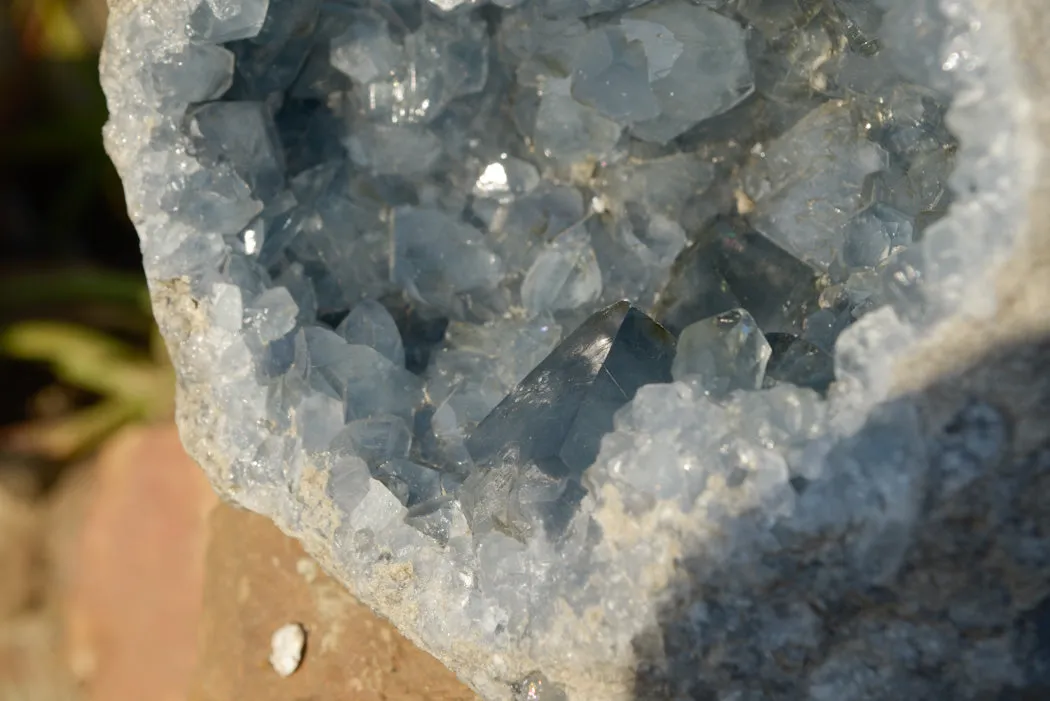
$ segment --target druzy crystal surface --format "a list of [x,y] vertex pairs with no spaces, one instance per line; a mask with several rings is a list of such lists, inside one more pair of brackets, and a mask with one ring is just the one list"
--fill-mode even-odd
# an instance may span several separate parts
[[[894,369],[936,325],[962,311],[989,312],[988,270],[1008,250],[1022,175],[996,24],[962,0],[161,0],[115,4],[102,72],[112,114],[106,142],[123,176],[161,323],[176,356],[184,436],[222,494],[294,532],[339,579],[489,699],[579,700],[626,699],[989,699],[1034,684],[1029,614],[1047,586],[1045,534],[1036,528],[1009,568],[1015,598],[968,571],[941,597],[932,558],[915,559],[977,486],[1003,462],[1007,418],[989,404],[963,411],[943,433],[921,428],[916,401],[891,394]],[[1050,470],[1042,454],[1031,457],[1030,475]]]

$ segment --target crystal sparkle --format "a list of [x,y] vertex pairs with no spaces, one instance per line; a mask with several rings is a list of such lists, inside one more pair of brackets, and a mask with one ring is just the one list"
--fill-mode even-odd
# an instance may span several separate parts
[[1000,579],[1032,598],[1045,584],[1046,543],[1034,534],[1001,576],[980,582],[924,574],[917,548],[955,498],[1000,462],[1009,428],[992,406],[962,413],[956,431],[930,440],[908,400],[887,401],[893,364],[937,314],[959,305],[966,253],[984,265],[975,235],[960,254],[952,184],[1009,188],[983,115],[1008,115],[973,63],[944,60],[975,48],[981,23],[963,0],[161,0],[114,4],[102,77],[113,113],[106,140],[126,186],[157,308],[180,373],[183,428],[220,492],[296,534],[350,588],[446,663],[488,700],[583,701],[696,698],[747,701],[1005,698],[1046,670],[1026,661],[1045,649]]

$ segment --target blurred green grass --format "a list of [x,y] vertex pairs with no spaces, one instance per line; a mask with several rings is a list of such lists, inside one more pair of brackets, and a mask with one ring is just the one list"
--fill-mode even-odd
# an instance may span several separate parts
[[0,393],[0,451],[26,452],[50,462],[68,462],[89,452],[125,424],[170,416],[172,400],[172,376],[152,320],[134,232],[126,217],[120,182],[101,146],[101,129],[106,117],[105,102],[98,84],[97,59],[105,24],[105,0],[12,0],[0,6],[0,381],[7,391]]

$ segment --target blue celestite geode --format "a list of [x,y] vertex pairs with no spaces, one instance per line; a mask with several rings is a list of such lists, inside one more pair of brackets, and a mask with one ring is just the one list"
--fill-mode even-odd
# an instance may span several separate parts
[[1038,327],[1037,304],[1000,306],[998,273],[1025,245],[1041,152],[1029,130],[1029,80],[1014,14],[975,0],[114,0],[101,72],[111,111],[105,141],[124,182],[158,316],[179,373],[179,419],[185,442],[223,497],[273,518],[349,588],[488,699],[572,700],[665,699],[757,700],[1020,699],[1049,689],[1050,445],[1034,427],[1050,413],[1019,365],[941,386],[932,380],[998,340]]

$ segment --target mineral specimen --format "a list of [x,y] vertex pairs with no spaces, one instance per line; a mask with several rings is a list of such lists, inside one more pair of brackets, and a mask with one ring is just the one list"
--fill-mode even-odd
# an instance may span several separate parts
[[[1045,697],[1049,545],[1046,500],[1045,406],[1004,392],[1031,380],[1013,364],[953,400],[896,392],[942,356],[927,350],[943,330],[985,324],[996,307],[992,274],[1028,221],[1038,149],[1026,147],[1029,114],[1016,57],[1022,43],[987,0],[128,0],[113,3],[102,74],[111,112],[105,142],[123,178],[159,320],[178,369],[183,438],[223,495],[293,532],[348,587],[488,698],[535,701],[997,699]],[[1038,308],[1013,287],[1011,313]]]

